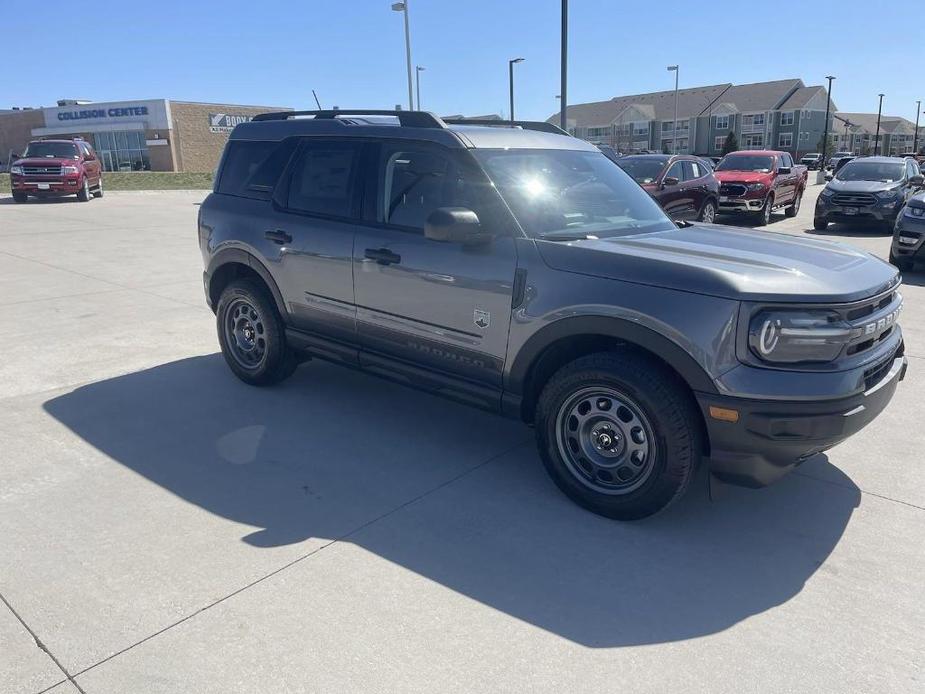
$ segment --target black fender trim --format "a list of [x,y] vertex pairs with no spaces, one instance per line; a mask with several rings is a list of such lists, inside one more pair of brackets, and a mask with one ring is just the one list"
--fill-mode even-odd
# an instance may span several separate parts
[[249,267],[258,274],[270,290],[281,316],[287,316],[288,312],[281,293],[269,270],[256,256],[244,250],[236,248],[229,248],[218,252],[211,258],[206,272],[208,289],[211,296],[211,281],[217,271],[223,266],[230,264],[241,264]]
[[619,318],[600,316],[577,316],[558,320],[541,329],[529,339],[517,355],[507,375],[504,392],[520,396],[526,395],[525,390],[531,369],[546,348],[564,338],[592,335],[598,335],[626,341],[649,351],[671,366],[685,381],[692,390],[704,393],[718,393],[716,386],[705,370],[688,352],[668,338],[644,326]]

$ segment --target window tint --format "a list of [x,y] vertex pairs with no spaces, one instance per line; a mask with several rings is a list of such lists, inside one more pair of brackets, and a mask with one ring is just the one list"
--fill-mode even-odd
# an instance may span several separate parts
[[218,192],[235,195],[243,195],[246,188],[246,183],[274,149],[278,146],[279,142],[261,141],[232,141],[228,144],[226,153],[224,157]]
[[316,214],[345,217],[355,214],[354,198],[355,182],[361,145],[357,143],[317,141],[308,141],[303,149],[299,160],[295,165],[288,193],[287,207],[294,210]]
[[675,162],[669,169],[664,178],[672,177],[676,178],[680,181],[684,181],[683,175],[682,162]]
[[378,209],[378,219],[383,222],[422,230],[428,215],[437,208],[449,206],[466,207],[478,211],[479,207],[474,186],[463,173],[450,153],[436,148],[411,145],[398,144],[383,146],[380,161],[380,197]]
[[684,176],[683,180],[685,181],[694,180],[704,174],[701,174],[697,163],[689,161],[682,161],[682,168]]

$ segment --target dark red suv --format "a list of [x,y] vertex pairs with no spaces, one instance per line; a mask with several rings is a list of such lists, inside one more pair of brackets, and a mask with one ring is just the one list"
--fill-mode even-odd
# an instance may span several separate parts
[[694,220],[713,223],[717,212],[720,185],[709,165],[698,157],[687,155],[650,154],[646,155],[632,155],[619,158],[616,163],[642,186],[674,220]]
[[29,196],[42,197],[55,197],[76,195],[78,200],[84,202],[92,197],[103,197],[102,169],[99,159],[91,146],[83,139],[53,139],[31,141],[22,157],[13,161],[10,168],[12,196],[17,203],[25,202]]

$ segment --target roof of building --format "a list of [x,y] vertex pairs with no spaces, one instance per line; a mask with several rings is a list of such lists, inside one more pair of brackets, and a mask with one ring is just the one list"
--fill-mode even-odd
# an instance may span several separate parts
[[[837,112],[834,117],[843,124],[847,121],[853,132],[863,132],[876,133],[878,115],[874,113],[857,113]],[[880,119],[880,133],[885,134],[902,133],[900,134],[913,134],[915,129],[914,123],[903,117],[883,115]]]
[[[674,118],[675,110],[675,90],[658,92],[617,97],[604,101],[570,105],[566,108],[568,120],[579,127],[608,125],[619,118],[627,109],[635,107],[650,120],[670,120]],[[687,118],[701,114],[721,95],[733,85],[728,83],[715,85],[678,90],[678,118]],[[546,120],[556,123],[559,119],[558,112]]]
[[779,108],[785,110],[799,109],[807,105],[812,99],[821,94],[824,99],[825,95],[825,87],[821,85],[814,85],[816,86],[801,87],[791,94]]
[[722,101],[734,104],[739,112],[761,111],[779,108],[795,90],[798,90],[804,86],[800,79],[787,79],[731,86],[722,96]]

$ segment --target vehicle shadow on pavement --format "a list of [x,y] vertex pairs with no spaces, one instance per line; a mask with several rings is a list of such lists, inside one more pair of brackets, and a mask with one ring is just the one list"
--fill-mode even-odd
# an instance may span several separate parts
[[[47,412],[105,455],[183,499],[221,517],[263,529],[242,538],[254,547],[272,547],[316,537],[342,539],[495,609],[591,648],[677,641],[717,632],[795,597],[836,546],[861,498],[857,487],[821,455],[806,464],[829,481],[794,474],[769,489],[757,491],[725,487],[720,499],[709,502],[704,470],[681,503],[657,517],[634,523],[615,523],[584,511],[562,496],[545,475],[525,426],[321,362],[306,363],[288,383],[272,389],[249,388],[232,377],[218,354],[182,360],[84,386],[44,403]],[[166,519],[162,527],[182,542],[187,529]],[[158,507],[144,510],[155,519]]]
[[811,227],[804,230],[807,234],[817,236],[839,236],[847,238],[889,238],[892,232],[883,227],[879,228],[871,228],[871,224],[853,224],[839,223],[837,224],[829,224],[826,230],[817,230]]

